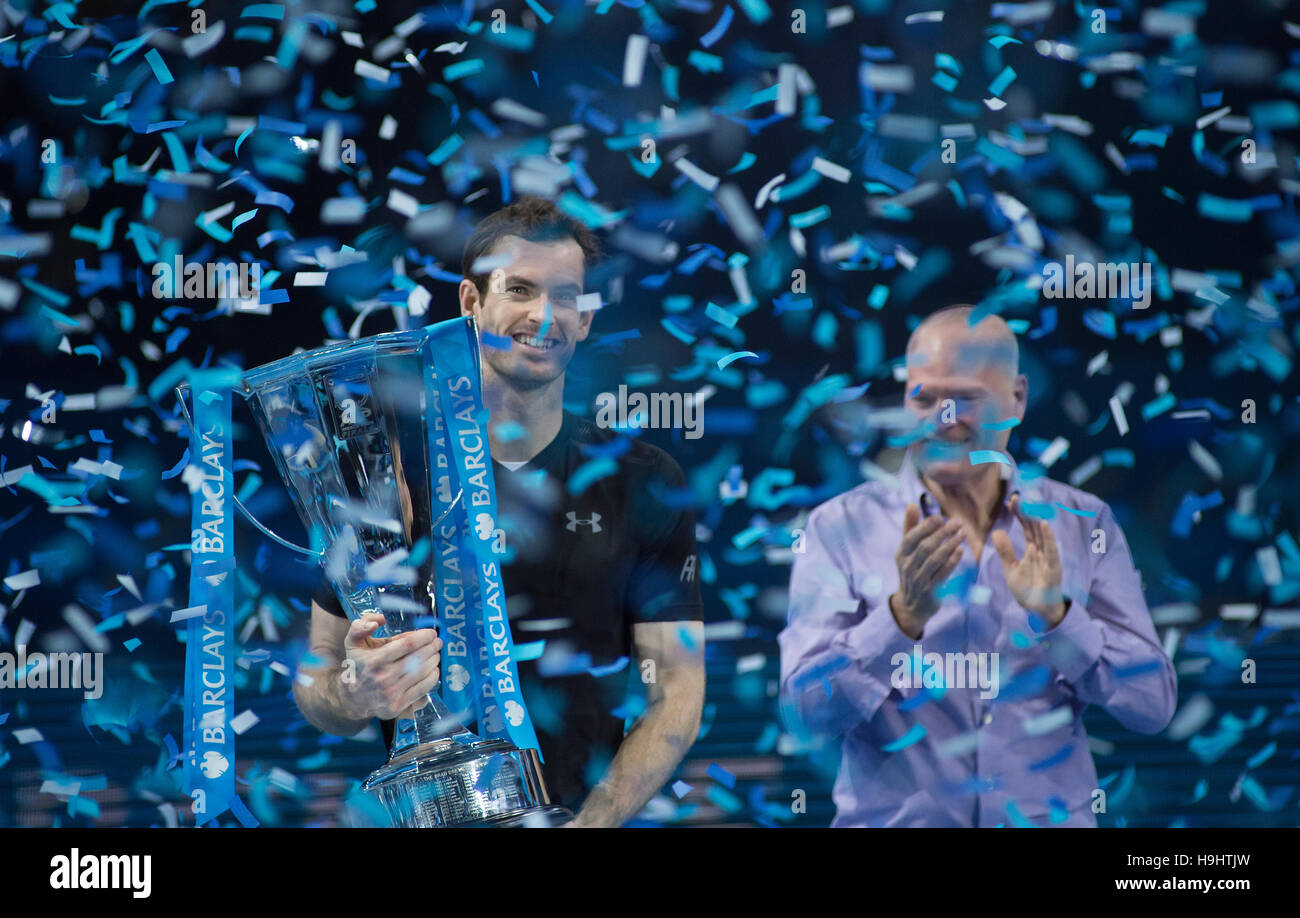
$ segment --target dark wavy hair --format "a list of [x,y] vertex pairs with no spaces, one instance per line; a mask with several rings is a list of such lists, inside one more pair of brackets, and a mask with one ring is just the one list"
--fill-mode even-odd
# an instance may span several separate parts
[[462,256],[462,275],[472,280],[481,298],[486,298],[489,274],[472,272],[473,265],[481,257],[489,253],[500,239],[507,236],[516,236],[535,243],[550,243],[571,238],[580,246],[584,257],[584,273],[603,257],[599,239],[587,226],[565,214],[550,200],[536,195],[525,195],[484,218],[467,241]]

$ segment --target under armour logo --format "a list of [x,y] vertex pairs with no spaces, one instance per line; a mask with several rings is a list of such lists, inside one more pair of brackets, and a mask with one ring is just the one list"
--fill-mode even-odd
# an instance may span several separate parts
[[568,511],[566,515],[568,520],[566,527],[569,531],[576,532],[578,525],[586,525],[590,526],[593,533],[599,533],[602,528],[599,524],[601,517],[599,513],[592,513],[591,517],[587,519],[578,518],[575,511]]
[[679,582],[693,582],[695,578],[697,563],[697,556],[693,554],[686,558],[679,578]]

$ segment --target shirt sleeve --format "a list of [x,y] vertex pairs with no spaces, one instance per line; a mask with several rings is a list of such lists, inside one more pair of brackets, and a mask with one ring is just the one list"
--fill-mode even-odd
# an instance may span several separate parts
[[696,545],[694,513],[687,501],[689,497],[682,468],[670,457],[663,453],[660,461],[644,487],[639,499],[629,505],[632,515],[641,517],[642,536],[627,588],[627,601],[634,623],[687,621],[704,619],[699,584],[699,562]]
[[[894,656],[911,654],[915,642],[899,629],[888,606],[888,596],[866,597],[854,589],[848,560],[846,514],[842,504],[834,502],[820,506],[811,514],[805,530],[804,552],[796,553],[791,576],[788,623],[778,637],[781,654],[781,695],[784,712],[810,731],[834,736],[847,732],[860,723],[871,719],[894,692],[900,701],[915,694],[915,689],[893,686]],[[892,556],[879,562],[894,564]]]
[[1087,597],[1072,597],[1066,615],[1054,628],[1038,633],[1050,660],[1081,701],[1102,706],[1126,728],[1144,733],[1155,733],[1167,726],[1176,708],[1177,690],[1175,668],[1159,643],[1126,539],[1108,505],[1102,504],[1094,525],[1105,534],[1105,549],[1094,566]]
[[321,606],[327,612],[338,617],[347,618],[346,614],[339,601],[332,585],[323,574],[318,581],[312,595],[312,601]]

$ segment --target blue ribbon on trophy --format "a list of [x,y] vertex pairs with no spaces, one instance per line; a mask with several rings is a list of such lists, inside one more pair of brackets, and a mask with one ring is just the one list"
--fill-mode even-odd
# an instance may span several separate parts
[[[480,643],[470,610],[478,608],[478,583],[473,574],[474,558],[469,549],[468,527],[463,502],[457,502],[445,519],[434,530],[434,551],[438,589],[437,613],[439,633],[443,641],[442,660],[443,673],[442,696],[450,711],[467,724],[472,720],[482,721],[484,715],[482,693],[474,676]],[[431,462],[431,492],[436,504],[446,505],[462,490],[447,437],[435,371],[431,369],[425,374],[426,404],[430,406],[429,447]]]
[[[483,689],[484,681],[481,676],[475,679],[474,673],[481,671],[481,663],[486,653],[482,633],[482,615],[476,618],[467,616],[467,667],[475,722],[480,725],[485,724],[487,715],[487,700]],[[475,556],[471,549],[471,536],[469,520],[462,504],[458,506],[457,523],[458,548],[461,560],[461,570],[470,572],[468,592],[472,599],[471,609],[482,609],[479,580],[471,574],[475,568]]]
[[459,484],[463,491],[462,509],[470,527],[469,549],[475,560],[474,571],[482,616],[482,640],[486,666],[478,666],[477,693],[487,700],[478,728],[492,739],[508,738],[518,749],[538,749],[537,739],[519,684],[499,560],[492,548],[497,540],[497,501],[488,436],[488,411],[482,400],[478,369],[474,362],[477,341],[467,344],[466,321],[458,319],[429,326],[426,345],[430,358],[426,371],[436,375],[442,412],[448,426],[447,435]]
[[191,533],[190,608],[204,607],[205,612],[187,619],[184,707],[184,789],[191,796],[196,823],[204,824],[235,804],[235,734],[230,725],[233,716],[234,670],[235,566],[231,501],[233,487],[229,372],[200,370],[190,378],[195,403],[190,432],[190,462],[184,477],[191,490]]

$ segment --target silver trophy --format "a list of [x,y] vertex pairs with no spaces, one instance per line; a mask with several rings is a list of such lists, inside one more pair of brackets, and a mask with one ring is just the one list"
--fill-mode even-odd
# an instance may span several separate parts
[[[463,493],[448,494],[445,480],[434,480],[428,433],[438,414],[426,402],[425,378],[430,372],[424,346],[429,332],[419,329],[383,334],[299,353],[243,373],[241,391],[317,551],[287,541],[257,521],[236,498],[236,506],[251,523],[276,542],[319,559],[345,611],[352,620],[372,611],[384,614],[386,625],[376,633],[383,638],[433,624],[438,592],[436,570],[428,550],[436,528],[456,507]],[[402,827],[556,825],[573,818],[568,810],[550,803],[535,750],[522,750],[505,740],[479,738],[442,701],[438,686],[412,719],[398,719],[388,762],[365,780],[362,787],[378,799],[394,825]],[[466,345],[478,360],[477,331],[472,320],[455,320],[464,324]]]

